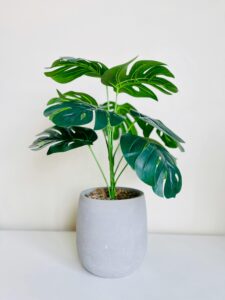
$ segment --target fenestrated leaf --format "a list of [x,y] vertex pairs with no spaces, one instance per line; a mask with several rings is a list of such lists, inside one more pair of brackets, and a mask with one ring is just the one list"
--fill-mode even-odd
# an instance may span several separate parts
[[[175,148],[179,147],[181,151],[184,151],[183,146],[182,148],[181,143],[184,143],[183,139],[182,139],[165,125],[164,123],[159,120],[151,118],[135,110],[131,110],[130,113],[134,118],[143,122],[145,123],[143,124],[149,125],[153,128],[155,128],[159,131],[157,132],[160,138],[162,139],[166,146],[173,148]],[[146,137],[149,135],[145,135]]]
[[122,136],[120,143],[123,154],[128,164],[133,168],[140,179],[144,182],[152,187],[154,192],[159,196],[169,198],[174,197],[180,192],[182,185],[182,179],[181,174],[179,170],[176,165],[176,161],[174,157],[161,145],[157,142],[153,140],[137,136],[132,135],[129,133]]
[[44,73],[47,77],[50,77],[57,82],[62,83],[67,83],[72,81],[84,75],[94,77],[101,77],[108,68],[102,63],[97,61],[93,61],[80,58],[67,57],[63,57],[59,59],[55,61],[54,61],[50,68],[50,69],[54,69],[52,71],[48,71]]
[[176,141],[173,139],[168,135],[159,130],[156,131],[158,135],[167,147],[172,148],[179,148],[183,153],[184,151],[184,149],[181,144]]
[[117,126],[125,119],[121,116],[113,112],[109,112],[105,110],[100,107],[96,107],[88,103],[83,102],[79,101],[64,101],[54,104],[46,109],[43,114],[47,117],[49,117],[52,122],[61,127],[67,127],[85,125],[89,123],[93,120],[95,113],[95,122],[94,129],[97,130],[103,129],[107,126],[108,122],[108,116],[111,126]]
[[102,83],[108,86],[112,86],[114,90],[118,93],[122,93],[123,92],[135,97],[148,97],[157,100],[156,94],[148,87],[150,86],[164,93],[169,95],[178,91],[176,86],[172,83],[163,77],[175,77],[168,69],[164,63],[156,61],[148,60],[141,60],[134,63],[128,73],[128,68],[129,64],[133,62],[137,58],[135,58],[130,61],[124,64],[116,66],[105,71],[101,78]]
[[47,105],[51,105],[57,103],[72,101],[79,101],[91,104],[92,105],[97,107],[98,105],[97,101],[91,96],[85,93],[79,92],[71,91],[64,93],[62,93],[57,90],[58,94],[58,97],[53,98],[48,101]]
[[138,125],[142,130],[143,136],[145,137],[149,137],[151,134],[154,128],[151,124],[147,123],[141,119],[137,118],[136,117],[136,121]]
[[38,135],[38,137],[33,143],[30,147],[33,150],[39,150],[47,146],[51,145],[48,150],[47,155],[59,152],[63,152],[71,150],[85,145],[92,145],[95,140],[97,139],[97,135],[94,130],[87,128],[83,127],[79,127],[63,128],[56,126],[47,129]]

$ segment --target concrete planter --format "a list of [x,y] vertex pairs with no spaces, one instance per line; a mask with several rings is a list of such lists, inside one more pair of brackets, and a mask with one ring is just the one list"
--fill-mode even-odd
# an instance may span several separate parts
[[80,196],[77,219],[77,247],[80,260],[85,269],[94,274],[101,277],[106,277],[113,278],[122,277],[128,275],[138,268],[142,261],[146,251],[147,241],[146,207],[144,195],[141,191],[136,190],[138,197],[121,200],[101,200],[88,198],[87,195],[94,189],[90,189],[82,192]]

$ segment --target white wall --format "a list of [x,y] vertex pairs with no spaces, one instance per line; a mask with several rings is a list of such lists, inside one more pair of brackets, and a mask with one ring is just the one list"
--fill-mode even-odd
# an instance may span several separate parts
[[[170,68],[176,75],[176,83],[181,91],[172,97],[161,95],[158,103],[145,99],[132,99],[124,94],[120,94],[120,100],[129,101],[151,116],[159,118],[186,140],[186,154],[176,153],[184,182],[183,189],[176,199],[168,200],[157,198],[148,186],[141,183],[131,170],[121,179],[121,184],[145,190],[147,200],[150,230],[162,232],[209,233],[225,233],[225,154],[224,127],[225,91],[224,87],[225,71],[225,43],[224,36],[225,14],[225,2],[217,0],[206,1],[152,0],[77,1],[41,0],[1,0],[0,23],[1,46],[0,51],[1,142],[0,155],[0,229],[69,229],[74,228],[78,195],[81,190],[93,186],[102,185],[102,181],[88,150],[83,148],[63,154],[53,155],[47,158],[45,151],[33,153],[27,148],[36,135],[51,124],[41,115],[47,100],[54,96],[56,88],[65,91],[72,89],[79,91],[86,91],[101,101],[105,101],[104,90],[97,79],[89,78],[82,78],[73,83],[62,86],[43,76],[44,67],[49,66],[52,61],[61,56],[72,56],[99,60],[110,66],[124,62],[139,54],[141,59],[153,59],[167,62]],[[96,143],[95,147],[99,157],[104,156],[103,143]]]

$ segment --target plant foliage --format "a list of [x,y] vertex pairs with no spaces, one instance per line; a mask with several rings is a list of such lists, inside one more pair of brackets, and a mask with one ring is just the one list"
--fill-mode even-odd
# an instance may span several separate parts
[[64,128],[56,126],[47,129],[38,135],[38,137],[33,143],[30,147],[33,150],[39,150],[47,146],[50,146],[48,150],[47,155],[59,152],[64,152],[86,145],[92,145],[95,140],[97,139],[97,135],[94,130],[88,128],[82,127],[77,127]]
[[172,83],[164,77],[174,77],[174,75],[166,68],[165,64],[157,61],[147,60],[143,60],[135,62],[128,73],[128,66],[134,61],[132,60],[124,64],[119,65],[105,71],[101,78],[102,83],[108,86],[113,87],[114,91],[118,93],[126,93],[132,96],[137,97],[147,97],[156,100],[158,99],[155,93],[148,87],[150,86],[157,89],[162,92],[169,95],[177,92],[177,87]]
[[65,101],[63,97],[61,102],[60,99],[44,111],[44,115],[50,118],[51,121],[57,125],[62,127],[66,127],[85,125],[93,121],[94,115],[95,113],[95,122],[94,129],[97,130],[104,129],[108,123],[108,119],[111,126],[119,125],[123,121],[123,117],[119,115],[112,111],[109,111],[80,100],[67,100]]
[[154,192],[158,195],[162,197],[170,198],[175,196],[181,190],[182,180],[180,172],[176,165],[176,161],[174,157],[161,145],[154,140],[137,136],[127,133],[121,137],[121,146],[123,154],[125,158],[129,165],[133,168],[140,179],[144,182],[152,187]]
[[97,77],[101,78],[101,77],[107,69],[107,67],[103,64],[99,62],[95,61],[86,60],[86,59],[67,57],[63,57],[53,62],[50,68],[50,69],[54,69],[53,70],[45,72],[45,75],[52,78],[54,80],[59,83],[67,83],[84,75],[93,77]]
[[[147,98],[158,101],[157,91],[169,95],[178,92],[177,88],[170,80],[175,77],[164,63],[152,60],[139,60],[133,59],[126,63],[109,68],[101,62],[78,58],[64,57],[53,62],[51,66],[45,75],[60,83],[64,84],[85,76],[99,78],[102,84],[106,86],[107,98],[100,103],[95,98],[84,92],[70,91],[62,93],[58,91],[56,96],[48,101],[44,114],[55,125],[40,134],[31,146],[31,150],[38,150],[49,146],[47,154],[68,151],[85,145],[89,146],[92,154],[102,174],[108,189],[110,199],[116,199],[116,188],[118,180],[128,164],[135,171],[140,180],[149,185],[158,196],[168,198],[174,197],[180,192],[182,185],[182,178],[175,158],[167,149],[178,148],[184,152],[183,145],[184,141],[161,121],[141,113],[130,102],[118,103],[118,94],[124,93],[137,98]],[[109,180],[105,175],[100,162],[97,158],[91,146],[98,138],[97,134],[100,130],[103,132],[109,161]],[[117,95],[114,101],[109,99],[108,92],[110,86]],[[119,160],[117,157],[120,152],[119,147],[122,151],[122,156]],[[122,168],[121,164],[124,159],[126,163]],[[85,127],[88,123],[93,129]],[[153,133],[155,138],[151,138]]]

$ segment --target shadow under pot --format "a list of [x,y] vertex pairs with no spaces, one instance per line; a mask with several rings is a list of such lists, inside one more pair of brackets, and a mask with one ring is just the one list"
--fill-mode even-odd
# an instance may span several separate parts
[[127,276],[138,268],[144,257],[147,246],[147,230],[146,207],[144,194],[139,190],[128,188],[121,188],[133,195],[132,198],[116,200],[102,199],[92,199],[89,195],[94,192],[96,188],[83,191],[80,195],[77,217],[77,222],[76,226],[77,234],[77,247],[80,260],[84,268],[91,273],[98,276],[108,278],[115,278]]

